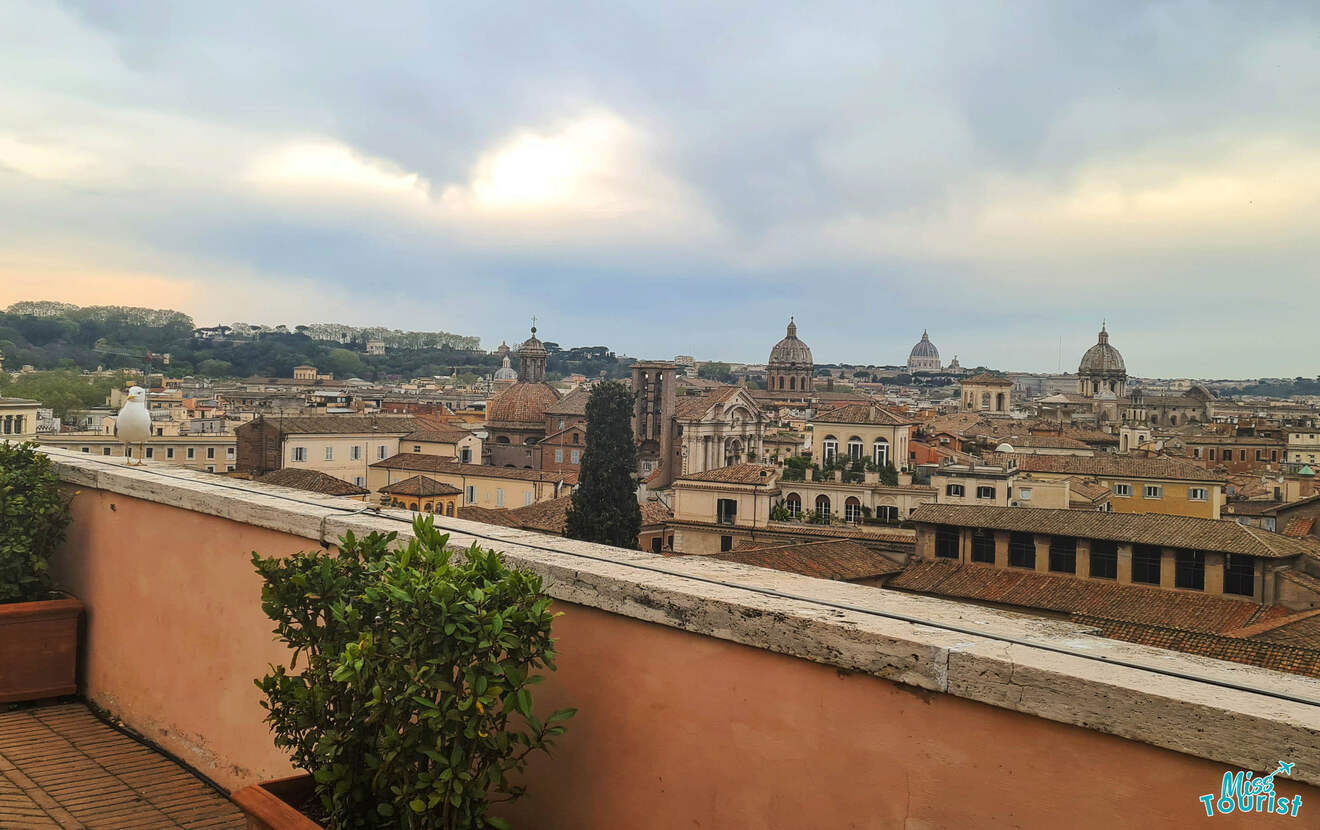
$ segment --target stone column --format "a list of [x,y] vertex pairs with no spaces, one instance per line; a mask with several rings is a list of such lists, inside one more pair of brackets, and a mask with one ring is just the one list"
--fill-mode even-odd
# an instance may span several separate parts
[[1117,547],[1117,570],[1116,575],[1118,584],[1127,585],[1132,584],[1132,567],[1133,545],[1130,543],[1119,543]]
[[1205,593],[1212,595],[1223,595],[1225,558],[1224,553],[1208,552],[1205,555],[1205,572],[1204,587]]
[[1076,545],[1076,575],[1085,578],[1089,578],[1090,574],[1090,556],[1091,548],[1089,539],[1084,539],[1078,538]]
[[1160,583],[1161,587],[1174,587],[1175,583],[1175,550],[1170,548],[1162,548],[1161,551]]
[[994,566],[997,568],[1004,568],[1008,567],[1008,555],[1010,535],[1009,531],[994,531],[995,549],[995,559]]
[[1036,553],[1035,562],[1035,571],[1041,573],[1048,572],[1049,558],[1049,552],[1050,536],[1037,534],[1034,537]]

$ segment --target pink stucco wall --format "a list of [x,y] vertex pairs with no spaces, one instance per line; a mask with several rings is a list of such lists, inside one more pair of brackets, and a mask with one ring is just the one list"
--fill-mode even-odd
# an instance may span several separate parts
[[[1216,790],[1224,765],[1078,728],[911,687],[561,602],[559,672],[538,691],[538,709],[572,705],[582,709],[550,759],[538,757],[527,775],[530,795],[507,812],[521,828],[779,828],[1188,827],[1207,820],[1197,797]],[[260,585],[248,561],[252,550],[287,553],[314,545],[310,540],[136,499],[85,489],[76,497],[70,539],[58,565],[59,577],[89,606],[84,681],[88,697],[229,788],[288,773],[287,765],[270,743],[252,680],[282,654],[258,605]],[[1303,816],[1320,815],[1320,789],[1279,780],[1279,793],[1304,795]],[[1264,821],[1309,827],[1305,821],[1235,815],[1213,819],[1216,827],[1260,827]]]

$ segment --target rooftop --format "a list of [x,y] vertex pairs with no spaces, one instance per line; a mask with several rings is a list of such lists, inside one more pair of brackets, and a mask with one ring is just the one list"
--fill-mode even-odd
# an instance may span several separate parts
[[811,419],[812,423],[833,424],[882,425],[899,426],[917,424],[917,420],[907,415],[896,414],[887,409],[871,404],[846,404],[837,408],[816,413]]
[[420,497],[461,494],[461,490],[449,484],[437,481],[426,476],[420,474],[380,488],[380,492],[395,495],[407,495]]
[[697,473],[687,474],[680,477],[680,481],[709,482],[752,485],[773,484],[778,476],[778,467],[773,465],[753,464],[737,464]]
[[320,471],[285,467],[265,474],[255,480],[263,483],[329,495],[342,496],[353,496],[370,494],[369,490]]
[[455,461],[451,458],[420,453],[404,452],[371,464],[372,468],[402,469],[422,472],[445,473],[477,477],[502,478],[541,482],[563,482],[576,484],[577,473],[530,470],[489,465],[466,464]]
[[[1055,473],[1112,477],[1121,477],[1220,483],[1226,481],[1225,476],[1189,462],[1168,458],[1142,458],[1102,453],[1094,456],[1052,455],[1014,453],[1013,456],[1022,472]],[[999,460],[1000,453],[986,453],[986,460]]]
[[902,566],[855,541],[844,539],[825,540],[736,550],[711,555],[723,561],[734,562],[825,579],[848,581],[873,578],[901,571]]

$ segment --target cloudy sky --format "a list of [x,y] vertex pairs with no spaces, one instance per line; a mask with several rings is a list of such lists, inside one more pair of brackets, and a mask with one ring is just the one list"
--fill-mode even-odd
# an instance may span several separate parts
[[792,313],[818,361],[899,363],[926,327],[946,360],[1036,371],[1073,368],[1104,318],[1134,375],[1317,375],[1320,364],[1320,5],[1313,2],[1010,3],[408,2],[0,2],[0,306],[25,298],[175,307],[202,323],[335,321],[478,334],[487,347],[521,338],[533,313],[544,337],[565,344],[606,344],[630,355],[762,361]]

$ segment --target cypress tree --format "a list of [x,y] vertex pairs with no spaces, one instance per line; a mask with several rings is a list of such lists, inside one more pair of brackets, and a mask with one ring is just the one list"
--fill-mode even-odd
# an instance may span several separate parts
[[633,549],[638,547],[637,537],[641,528],[641,511],[636,496],[635,474],[637,465],[636,450],[631,425],[634,397],[630,389],[616,380],[599,384],[592,389],[586,408],[587,428],[586,444],[579,473],[579,482],[566,517],[566,535],[571,538]]

